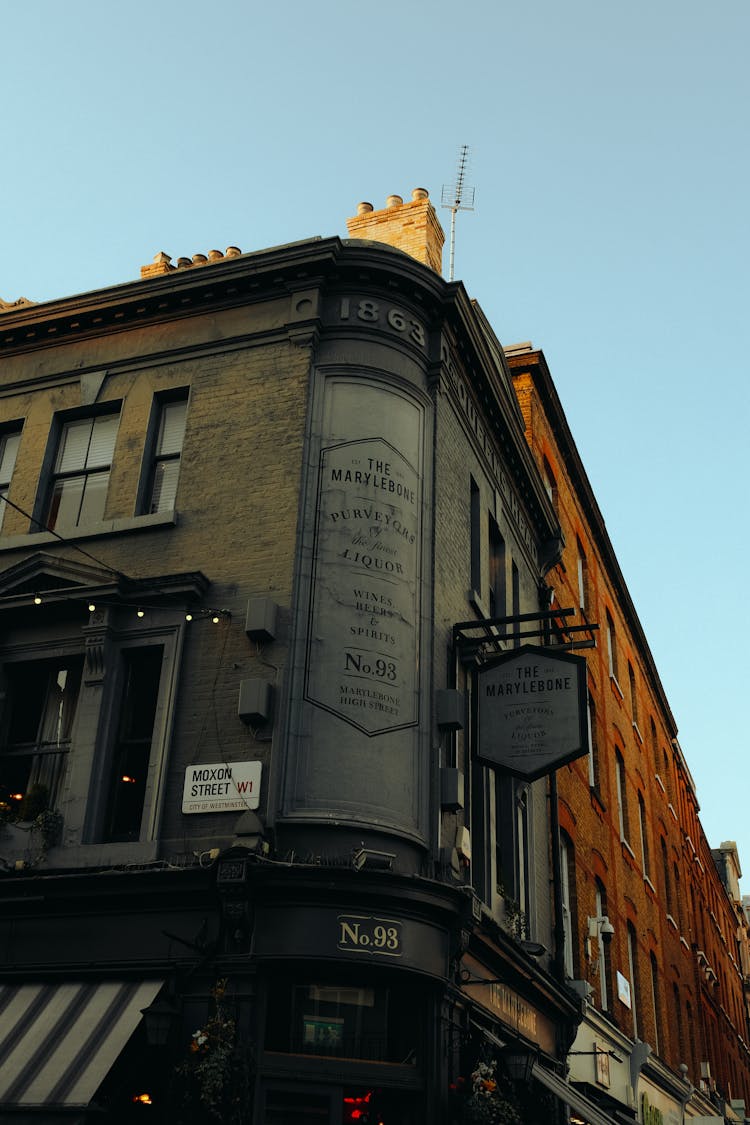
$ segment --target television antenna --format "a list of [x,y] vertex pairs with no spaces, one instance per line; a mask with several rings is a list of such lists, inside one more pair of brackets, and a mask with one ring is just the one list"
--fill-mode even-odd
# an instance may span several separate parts
[[449,281],[454,281],[455,236],[456,216],[459,210],[474,211],[474,203],[475,189],[465,185],[464,180],[468,162],[469,145],[462,145],[459,154],[456,178],[454,185],[443,185],[442,192],[442,206],[451,210],[450,243],[449,270]]

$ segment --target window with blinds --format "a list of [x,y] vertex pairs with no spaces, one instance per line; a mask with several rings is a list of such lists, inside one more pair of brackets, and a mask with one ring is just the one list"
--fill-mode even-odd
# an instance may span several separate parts
[[21,430],[17,429],[0,432],[0,529],[1,531],[6,509],[5,497],[7,496],[20,442]]
[[175,508],[181,456],[185,429],[187,407],[187,388],[175,396],[158,402],[158,420],[155,432],[148,499],[146,510],[151,513],[170,511]]
[[53,469],[50,502],[46,520],[48,528],[65,527],[71,528],[103,521],[112,461],[120,416],[118,411],[71,420],[62,425],[57,453]]

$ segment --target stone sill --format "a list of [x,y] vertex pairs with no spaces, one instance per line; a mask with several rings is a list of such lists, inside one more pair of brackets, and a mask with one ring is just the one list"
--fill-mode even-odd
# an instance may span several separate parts
[[60,528],[57,535],[50,531],[46,531],[9,536],[0,536],[0,552],[30,549],[65,542],[98,538],[116,534],[128,533],[170,526],[176,526],[178,522],[177,511],[173,511],[108,520],[73,528]]

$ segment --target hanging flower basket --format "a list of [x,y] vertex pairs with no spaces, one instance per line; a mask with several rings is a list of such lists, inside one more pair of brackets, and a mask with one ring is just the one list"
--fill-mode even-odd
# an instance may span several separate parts
[[248,1105],[249,1069],[247,1052],[238,1041],[236,1023],[228,1011],[225,999],[228,981],[223,979],[218,981],[211,992],[213,1010],[205,1023],[192,1034],[186,1057],[176,1067],[179,1092],[179,1121],[185,1125],[214,1119],[225,1125],[244,1125]]
[[468,1096],[463,1109],[463,1125],[523,1125],[523,1120],[510,1090],[503,1089],[497,1077],[495,1060],[479,1061],[471,1075]]

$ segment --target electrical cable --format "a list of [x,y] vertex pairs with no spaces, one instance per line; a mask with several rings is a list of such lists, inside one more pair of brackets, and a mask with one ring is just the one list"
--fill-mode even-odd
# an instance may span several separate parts
[[71,548],[117,577],[126,581],[136,581],[127,575],[99,559],[62,536],[52,528],[38,520],[14,502],[9,500],[7,496],[0,498],[6,504],[30,520],[31,523],[55,536],[62,544]]

